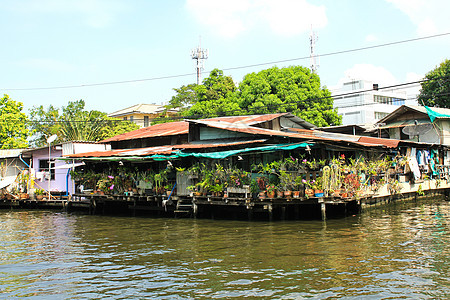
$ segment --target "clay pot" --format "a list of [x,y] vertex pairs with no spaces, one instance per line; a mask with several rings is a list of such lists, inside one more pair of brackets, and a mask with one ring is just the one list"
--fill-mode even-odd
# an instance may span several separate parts
[[267,191],[267,197],[270,198],[275,198],[276,192],[275,190],[271,191]]

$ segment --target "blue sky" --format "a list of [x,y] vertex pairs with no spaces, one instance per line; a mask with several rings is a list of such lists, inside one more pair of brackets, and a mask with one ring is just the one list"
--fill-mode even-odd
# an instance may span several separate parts
[[[201,36],[201,47],[209,49],[209,58],[205,61],[204,78],[212,68],[222,69],[238,83],[244,75],[274,66],[310,65],[309,59],[230,70],[230,68],[308,57],[310,52],[309,37],[312,25],[318,37],[315,50],[318,55],[394,42],[450,32],[450,0],[383,0],[371,1],[349,0],[229,0],[225,1],[203,0],[169,0],[165,1],[137,0],[0,0],[0,35],[2,39],[0,50],[0,94],[8,94],[13,99],[24,103],[25,111],[34,106],[52,104],[58,107],[66,105],[68,101],[85,99],[87,108],[110,112],[139,103],[165,103],[174,95],[173,88],[196,82],[194,61],[190,58],[190,51],[198,45]],[[318,73],[323,84],[332,89],[347,78],[358,78],[376,81],[382,86],[418,80],[450,56],[450,34],[439,37],[350,53],[320,57]],[[91,85],[91,84],[138,80],[120,84]],[[145,80],[185,74],[191,75],[155,80]]]

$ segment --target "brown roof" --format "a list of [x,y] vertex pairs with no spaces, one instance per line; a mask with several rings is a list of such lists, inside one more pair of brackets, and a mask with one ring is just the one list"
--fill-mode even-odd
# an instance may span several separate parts
[[371,137],[361,136],[358,141],[360,143],[364,143],[368,145],[369,146],[373,146],[377,145],[384,146],[388,148],[396,148],[400,142],[400,140],[392,139],[388,139]]
[[198,144],[187,144],[173,145],[153,147],[139,148],[133,149],[120,149],[105,151],[100,151],[81,153],[72,155],[68,155],[67,157],[74,158],[105,157],[123,157],[136,156],[163,155],[169,155],[176,151],[184,149],[196,149],[217,148],[231,146],[243,145],[248,144],[261,143],[266,141],[264,138],[259,140],[242,141],[227,143],[220,143]]
[[146,127],[129,132],[106,139],[99,143],[106,143],[115,141],[119,141],[135,139],[155,137],[167,136],[183,134],[188,134],[189,126],[187,122],[183,121],[174,122],[158,124]]

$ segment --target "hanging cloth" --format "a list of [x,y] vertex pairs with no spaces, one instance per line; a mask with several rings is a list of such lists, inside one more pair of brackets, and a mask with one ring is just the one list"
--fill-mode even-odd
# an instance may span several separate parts
[[415,180],[416,180],[420,179],[421,175],[419,167],[416,156],[416,148],[411,148],[410,160],[409,161],[409,166],[414,175]]

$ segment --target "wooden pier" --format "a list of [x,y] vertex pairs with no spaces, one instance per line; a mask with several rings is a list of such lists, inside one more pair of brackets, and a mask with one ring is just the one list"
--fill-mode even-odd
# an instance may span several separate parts
[[164,195],[110,195],[88,194],[75,194],[70,197],[62,197],[58,199],[44,200],[22,199],[0,200],[0,209],[58,209],[70,212],[81,211],[91,214],[126,214],[131,216],[146,215],[181,218],[181,217],[223,219],[258,220],[267,220],[271,221],[280,220],[319,219],[337,218],[355,214],[373,207],[378,207],[392,203],[429,198],[447,198],[450,193],[450,187],[445,186],[439,189],[429,187],[419,193],[413,190],[392,195],[388,194],[369,195],[349,198],[333,197],[268,198],[238,197],[196,196],[175,196],[171,197]]

